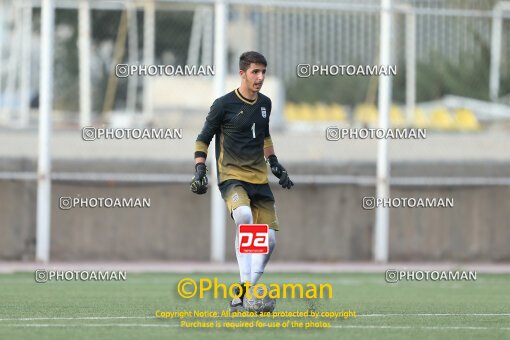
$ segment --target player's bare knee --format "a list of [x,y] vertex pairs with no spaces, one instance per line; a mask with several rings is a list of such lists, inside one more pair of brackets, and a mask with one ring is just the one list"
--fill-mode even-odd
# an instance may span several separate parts
[[248,206],[239,206],[239,207],[233,210],[232,215],[236,224],[236,225],[245,224],[252,224],[253,222],[253,218],[251,208]]

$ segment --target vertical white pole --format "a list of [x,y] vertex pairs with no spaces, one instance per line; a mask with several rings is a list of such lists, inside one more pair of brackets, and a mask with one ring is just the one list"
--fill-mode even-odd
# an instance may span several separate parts
[[32,46],[31,42],[32,30],[32,2],[26,2],[22,10],[22,20],[23,24],[22,31],[23,40],[21,61],[20,88],[20,93],[21,97],[20,102],[20,114],[17,123],[21,126],[25,126],[29,123],[30,103],[30,92],[31,88],[30,84],[31,74],[31,52]]
[[90,13],[89,0],[80,0],[79,7],[79,74],[80,96],[80,127],[89,126],[91,125],[91,81],[90,56],[91,51],[90,22]]
[[[138,52],[138,44],[137,11],[137,7],[131,2],[127,2],[128,24],[128,43],[129,51],[128,56],[129,64],[133,65],[139,63]],[[135,74],[128,78],[127,91],[127,100],[126,109],[130,115],[135,114],[136,110],[138,76]]]
[[0,122],[3,116],[3,87],[2,83],[3,77],[3,58],[4,30],[4,12],[6,11],[6,7],[3,1],[0,1]]
[[211,8],[206,7],[202,9],[202,31],[203,29],[202,36],[202,63],[205,65],[211,65],[213,61],[212,49],[213,39],[213,20],[214,14]]
[[195,7],[192,23],[190,41],[188,48],[187,65],[198,65],[199,61],[200,42],[203,29],[202,30],[203,22],[203,12],[202,7]]
[[[145,2],[144,13],[144,47],[143,45],[144,53],[143,57],[145,65],[149,65],[154,64],[155,38],[155,5],[153,0],[148,0]],[[153,116],[152,93],[152,77],[144,77],[143,80],[143,119],[145,123],[152,121]]]
[[8,71],[6,83],[5,96],[7,104],[4,110],[4,116],[2,117],[9,125],[13,120],[13,108],[15,100],[16,86],[18,75],[21,44],[19,43],[22,29],[22,22],[20,22],[22,15],[19,4],[13,2],[11,6],[12,12],[12,25],[10,47],[9,52]]
[[[222,0],[216,0],[215,7],[214,56],[215,66],[214,89],[215,97],[220,97],[224,95],[225,89],[227,66],[227,58],[226,53],[227,49],[226,40],[226,28],[228,17],[227,13],[228,9],[226,3]],[[214,157],[211,152],[211,175],[212,173],[211,194],[212,198],[211,205],[211,261],[216,262],[225,262],[225,235],[226,237],[225,207],[219,191],[217,187],[216,168],[216,163]]]
[[413,12],[406,14],[406,86],[406,120],[407,126],[411,126],[413,122],[413,118],[416,104],[416,16],[412,7],[408,7],[413,10]]
[[[376,210],[376,215],[374,239],[374,259],[378,262],[388,262],[389,230],[389,209],[386,207],[378,207]],[[389,198],[389,176],[390,169],[388,155],[388,141],[385,139],[379,139],[378,144],[377,173],[377,189],[376,199],[382,199]],[[391,31],[392,27],[391,0],[382,0],[380,47],[380,63],[383,65],[389,65],[391,61]],[[378,112],[379,110],[379,128],[386,130],[389,128],[389,111],[392,94],[391,93],[391,76],[380,76],[379,81]]]
[[54,48],[53,44],[54,30],[54,0],[42,0],[41,41],[40,92],[39,133],[38,185],[37,200],[37,220],[36,243],[36,260],[45,262],[49,262],[50,248],[51,196],[51,157],[50,150],[51,142],[50,138],[51,130],[51,119],[53,96],[53,56]]
[[493,102],[498,98],[499,92],[500,67],[501,59],[502,30],[503,21],[502,16],[502,10],[499,4],[494,7],[493,14],[492,23],[491,46],[491,53],[490,76],[490,82],[489,86],[490,94],[490,98]]

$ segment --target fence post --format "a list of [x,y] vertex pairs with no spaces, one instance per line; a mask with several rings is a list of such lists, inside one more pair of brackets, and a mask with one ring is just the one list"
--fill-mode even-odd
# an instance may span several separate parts
[[[389,208],[385,207],[376,207],[376,216],[374,238],[374,259],[378,262],[388,262],[389,225]],[[388,140],[383,138],[378,140],[377,175],[376,200],[389,198],[389,182],[390,170],[388,154]],[[382,0],[381,19],[380,48],[380,61],[381,65],[389,65],[391,61],[392,15],[391,10],[391,0]],[[379,124],[379,128],[385,130],[389,129],[389,112],[392,94],[391,85],[391,75],[379,76],[379,94],[378,98]]]
[[40,89],[39,128],[39,145],[37,207],[36,255],[36,260],[48,262],[50,254],[51,200],[51,141],[51,120],[53,96],[53,86],[54,18],[55,11],[54,0],[42,0],[41,43]]

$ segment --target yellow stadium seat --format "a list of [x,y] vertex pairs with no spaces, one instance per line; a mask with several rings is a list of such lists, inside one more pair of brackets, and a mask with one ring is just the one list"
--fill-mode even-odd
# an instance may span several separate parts
[[377,112],[377,108],[372,104],[368,104],[364,103],[366,104],[361,104],[356,107],[355,114],[355,121],[358,123],[366,125],[376,125],[377,123],[377,119],[378,115]]
[[413,124],[415,128],[427,128],[431,125],[429,119],[424,111],[420,108],[416,108],[415,112],[414,113],[414,119]]
[[323,103],[319,103],[312,105],[304,103],[289,103],[291,102],[285,104],[284,111],[284,115],[287,121],[345,121],[347,118],[347,114],[342,106],[335,104],[328,105]]
[[312,121],[315,119],[314,108],[309,104],[304,103],[299,105],[300,116],[300,120],[308,121]]
[[455,127],[460,130],[469,131],[473,131],[478,130],[480,129],[480,125],[474,113],[470,110],[463,108],[464,109],[460,109],[456,110],[455,119]]
[[345,121],[347,117],[347,115],[343,107],[337,104],[332,104],[330,107],[330,116],[332,121]]
[[285,118],[289,121],[294,121],[299,120],[297,107],[295,104],[291,103],[287,103],[285,106],[284,113],[285,111]]
[[295,109],[295,117],[297,121],[299,121],[303,120],[303,109],[302,104],[296,104]]
[[405,124],[405,120],[402,112],[398,106],[394,105],[392,105],[390,109],[390,122],[392,127],[403,127]]
[[435,109],[434,109],[431,114],[431,127],[435,129],[442,130],[450,130],[454,128],[455,127],[455,123],[449,112],[447,108],[443,107],[439,107]]
[[329,106],[326,105],[322,103],[319,103],[315,105],[314,110],[314,120],[323,121],[331,120],[329,118]]

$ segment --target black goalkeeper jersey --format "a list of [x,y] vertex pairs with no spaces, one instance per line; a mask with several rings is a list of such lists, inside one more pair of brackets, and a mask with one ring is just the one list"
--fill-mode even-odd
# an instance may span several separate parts
[[264,157],[264,148],[272,145],[269,130],[269,119],[271,111],[271,100],[266,96],[258,92],[257,100],[251,101],[243,97],[237,89],[215,100],[211,107],[202,130],[196,141],[196,155],[206,155],[211,140],[215,135],[217,170],[219,184],[229,179],[236,179],[255,184],[261,184],[268,183],[267,168]]

